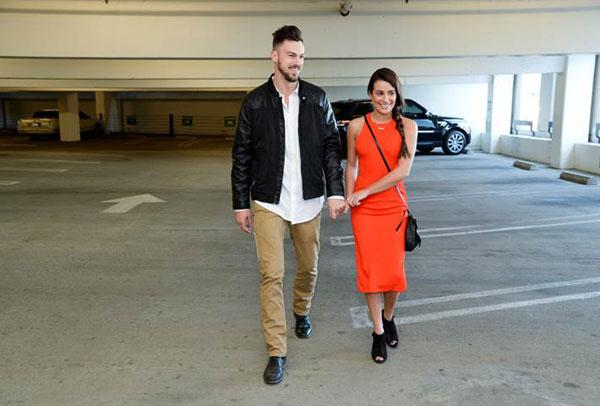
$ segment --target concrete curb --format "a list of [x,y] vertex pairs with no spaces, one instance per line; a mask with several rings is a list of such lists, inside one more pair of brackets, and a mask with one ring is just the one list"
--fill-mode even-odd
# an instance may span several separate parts
[[558,178],[565,180],[576,183],[586,185],[596,185],[597,183],[596,178],[591,176],[574,173],[573,172],[563,171]]
[[513,164],[514,167],[525,170],[536,170],[537,168],[537,166],[533,163],[525,161],[519,160],[515,160]]

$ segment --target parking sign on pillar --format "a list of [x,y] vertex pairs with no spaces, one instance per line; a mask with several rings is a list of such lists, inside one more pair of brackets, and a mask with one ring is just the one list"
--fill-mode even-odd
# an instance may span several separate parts
[[76,142],[81,140],[80,133],[79,111],[78,96],[78,92],[70,92],[68,93],[64,93],[60,95],[58,100],[59,118],[60,140],[64,142]]
[[556,96],[553,123],[551,166],[560,169],[573,168],[575,164],[575,145],[579,143],[587,143],[588,139],[595,65],[595,55],[567,55],[565,72],[557,75],[555,98]]

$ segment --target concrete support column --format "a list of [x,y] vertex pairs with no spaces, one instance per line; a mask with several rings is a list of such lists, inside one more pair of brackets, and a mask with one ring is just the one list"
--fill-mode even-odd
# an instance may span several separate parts
[[64,142],[75,142],[81,140],[80,132],[79,111],[78,96],[77,92],[68,92],[60,95],[58,99],[60,136],[60,140]]
[[551,166],[559,169],[575,167],[575,143],[588,143],[588,136],[591,111],[593,82],[595,67],[595,55],[582,55],[570,55],[566,57],[566,67],[565,72],[557,75],[555,98],[555,109],[553,118],[554,126],[552,140],[552,147]]
[[95,93],[95,108],[96,118],[97,118],[101,121],[103,125],[105,125],[106,119],[106,103],[105,92],[98,91],[96,92]]
[[106,133],[115,132],[120,132],[121,128],[120,124],[121,122],[119,104],[113,93],[108,93],[106,98],[107,106],[107,123],[105,129]]
[[494,153],[498,153],[500,135],[509,134],[511,127],[511,120],[513,101],[513,93],[514,75],[495,75],[492,78],[488,88],[488,104],[486,124],[486,136],[489,140],[489,143],[482,139],[482,148],[485,152]]
[[112,101],[111,93],[105,92],[95,92],[95,101],[96,117],[101,120],[104,131],[104,134],[108,134],[109,130],[108,125],[110,121],[111,110],[110,107],[111,99]]
[[4,129],[7,128],[6,108],[5,99],[0,99],[0,119],[1,117],[0,124],[0,128]]
[[552,73],[548,73],[546,74],[542,74],[541,79],[539,102],[538,127],[536,134],[540,134],[548,136],[548,122],[552,120],[554,107],[556,74]]
[[600,141],[596,136],[596,135],[600,136],[600,130],[596,133],[596,127],[600,122],[600,55],[596,55],[596,63],[594,81],[594,87],[593,94],[591,115],[590,124],[590,135],[589,140],[590,142],[599,143]]
[[517,74],[518,75],[514,75],[512,95],[512,105],[510,123],[510,133],[513,134],[512,128],[514,120],[520,119],[521,94],[521,88],[522,76]]

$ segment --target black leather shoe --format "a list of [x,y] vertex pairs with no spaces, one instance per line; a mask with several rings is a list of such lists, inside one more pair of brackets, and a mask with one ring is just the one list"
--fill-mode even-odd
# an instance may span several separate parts
[[265,369],[263,376],[265,383],[270,385],[279,384],[283,379],[284,369],[286,365],[286,357],[271,356]]
[[312,326],[311,321],[309,315],[301,316],[294,313],[296,321],[295,328],[295,335],[299,338],[303,339],[311,337],[312,332]]

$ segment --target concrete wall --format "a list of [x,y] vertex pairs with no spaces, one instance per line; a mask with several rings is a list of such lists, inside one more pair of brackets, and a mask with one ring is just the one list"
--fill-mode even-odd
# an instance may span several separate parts
[[549,164],[551,159],[551,140],[531,137],[527,136],[511,135],[501,135],[499,143],[499,153],[505,155],[546,164]]
[[[150,100],[123,100],[123,111],[125,127],[125,132],[130,132],[154,134],[169,134],[169,114],[174,114],[174,131],[176,135],[232,136],[235,132],[235,127],[225,126],[225,118],[233,118],[237,121],[241,100]],[[137,125],[127,125],[126,116],[136,116]],[[182,116],[192,117],[192,126],[183,126]]]
[[464,118],[468,122],[472,129],[472,138],[471,145],[474,147],[479,147],[481,143],[481,134],[485,132],[487,94],[488,88],[487,83],[476,83],[474,84],[427,85],[410,85],[405,88],[406,97],[414,99],[435,114],[449,116]]
[[582,144],[576,144],[575,149],[575,169],[589,172],[597,174],[600,174],[600,144],[592,144],[590,143],[586,144],[580,143]]
[[[273,70],[270,60],[132,60],[90,59],[80,60],[62,59],[0,58],[0,92],[3,88],[8,90],[95,91],[100,90],[121,91],[129,89],[160,90],[213,90],[226,89],[231,90],[252,88],[264,82]],[[507,74],[533,72],[564,72],[565,56],[497,56],[491,57],[388,59],[349,59],[331,60],[307,59],[301,77],[322,86],[351,86],[364,87],[375,70],[384,66],[393,69],[401,77],[403,85],[471,83],[478,74],[480,82],[492,74]]]
[[309,51],[307,56],[315,58],[381,57],[390,58],[416,57],[554,54],[569,53],[594,53],[600,51],[600,6],[597,0],[543,1],[536,0],[426,1],[357,1],[349,17],[341,17],[338,12],[339,1],[178,1],[83,1],[2,0],[0,10],[0,56],[82,58],[263,58],[267,55],[272,31],[283,24],[296,24],[302,28]]

